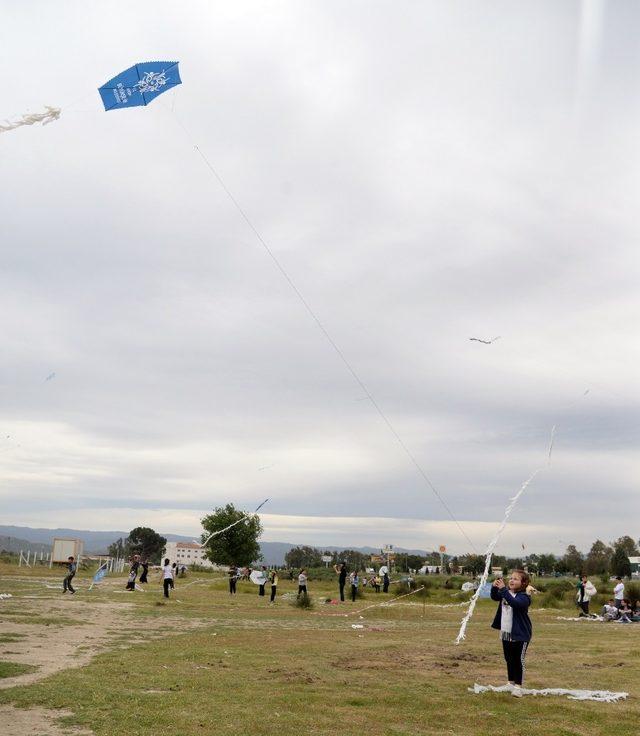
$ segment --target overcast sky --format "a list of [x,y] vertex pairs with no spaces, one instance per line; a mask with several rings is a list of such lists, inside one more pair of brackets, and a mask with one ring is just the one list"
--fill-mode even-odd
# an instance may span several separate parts
[[[560,551],[571,541],[581,547],[628,533],[638,539],[640,254],[638,250],[640,6],[631,0],[570,2],[193,2],[2,2],[0,120],[53,105],[63,108],[60,121],[1,134],[0,260],[0,517],[5,524],[106,530],[148,525],[161,531],[197,535],[201,515],[228,501],[250,510],[267,496],[264,540],[315,544],[404,546],[469,551],[469,544],[198,153],[210,162],[478,550],[484,549],[513,494],[536,468],[543,467],[516,509],[497,552]],[[96,88],[137,61],[179,60],[183,84],[146,107],[104,112]],[[557,425],[551,464],[546,466],[551,427]],[[491,346],[468,340],[501,336]]]

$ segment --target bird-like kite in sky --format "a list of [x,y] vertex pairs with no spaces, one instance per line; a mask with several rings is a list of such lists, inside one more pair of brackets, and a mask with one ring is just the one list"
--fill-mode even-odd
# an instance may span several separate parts
[[483,344],[491,344],[496,341],[500,339],[500,335],[490,340],[485,340],[473,337],[469,338],[470,341],[475,341],[479,342]]
[[181,80],[178,67],[178,62],[170,61],[155,61],[139,63],[122,72],[99,88],[99,92],[106,111],[110,110],[135,106],[147,105],[157,97],[175,86],[181,84]]

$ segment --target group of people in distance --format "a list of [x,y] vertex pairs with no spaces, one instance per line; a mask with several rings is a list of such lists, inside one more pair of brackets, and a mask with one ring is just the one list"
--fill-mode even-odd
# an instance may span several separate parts
[[385,567],[382,576],[374,574],[367,578],[365,573],[361,578],[357,570],[355,570],[349,573],[346,563],[342,562],[333,566],[338,577],[340,598],[341,602],[345,602],[345,589],[348,577],[351,588],[351,600],[355,603],[360,586],[365,587],[369,584],[374,589],[376,593],[380,592],[380,586],[382,585],[384,594],[388,592],[390,582],[388,572]]
[[[345,602],[345,589],[348,579],[351,590],[351,600],[355,602],[359,588],[369,585],[378,593],[381,589],[387,594],[390,583],[388,572],[384,572],[382,576],[374,574],[369,576],[362,575],[356,570],[349,573],[346,563],[342,562],[333,567],[338,576],[340,597],[340,601]],[[276,569],[269,570],[263,565],[257,578],[259,596],[266,596],[265,589],[268,583],[271,589],[270,604],[275,601],[278,583],[278,573]],[[228,568],[229,594],[234,595],[237,591],[237,581],[251,579],[252,568],[241,568],[232,563]],[[308,579],[307,570],[303,567],[297,575],[298,587],[297,597],[308,594],[307,583]],[[294,580],[294,573],[290,570],[290,579]]]
[[[262,566],[258,585],[258,594],[261,598],[266,595],[265,588],[268,582],[271,588],[270,599],[270,603],[274,603],[277,593],[277,588],[279,580],[278,573],[276,569],[268,571],[266,566]],[[252,568],[238,568],[233,562],[229,568],[228,572],[229,580],[229,592],[231,596],[237,593],[237,581],[240,579],[250,579]]]
[[[619,623],[627,623],[640,622],[640,600],[636,600],[634,604],[624,596],[625,587],[622,578],[618,575],[614,589],[614,597],[604,604],[599,615],[605,621],[615,621]],[[595,586],[583,574],[578,584],[576,602],[580,610],[579,616],[597,618],[594,614],[590,614],[589,607],[590,601],[597,593]]]

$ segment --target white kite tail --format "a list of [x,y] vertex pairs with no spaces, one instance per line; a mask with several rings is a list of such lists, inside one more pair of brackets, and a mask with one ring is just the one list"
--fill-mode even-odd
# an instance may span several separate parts
[[488,545],[486,552],[485,566],[478,586],[474,594],[469,603],[468,609],[461,623],[460,629],[457,637],[454,643],[458,644],[465,639],[465,634],[467,625],[472,616],[477,601],[482,590],[488,579],[493,551],[506,525],[509,518],[519,499],[529,485],[535,477],[544,468],[537,468],[523,484],[516,495],[512,498],[505,512],[504,517],[496,533]]
[[45,112],[24,114],[21,118],[13,122],[6,121],[6,124],[0,124],[0,133],[11,131],[19,127],[32,125],[41,122],[43,126],[59,119],[61,114],[61,109],[50,106],[45,106]]

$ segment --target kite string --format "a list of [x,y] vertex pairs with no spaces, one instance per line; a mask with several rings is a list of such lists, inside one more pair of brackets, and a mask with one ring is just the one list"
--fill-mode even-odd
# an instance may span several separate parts
[[549,446],[546,465],[535,470],[523,484],[518,492],[511,500],[505,512],[504,517],[496,533],[487,547],[484,570],[477,588],[469,603],[469,607],[464,617],[461,622],[460,630],[454,644],[458,644],[464,639],[467,625],[473,614],[479,596],[488,578],[493,551],[519,498],[524,492],[528,486],[540,472],[550,465],[553,447],[556,431],[556,424],[554,424],[551,429]]
[[174,120],[182,129],[205,164],[234,205],[243,219],[260,243],[296,296],[355,381],[365,394],[367,398],[427,485],[439,501],[462,535],[476,553],[476,548],[447,504],[433,484],[416,458],[410,450],[345,355],[314,311],[311,306],[285,269],[273,251],[263,238],[238,201],[207,157],[195,141],[192,135],[177,115],[173,114]]
[[469,607],[461,623],[460,629],[457,637],[454,643],[458,644],[464,639],[467,625],[473,614],[477,601],[482,590],[487,581],[493,552],[498,541],[517,502],[528,486],[532,481],[544,468],[537,468],[522,485],[518,492],[511,500],[506,510],[502,521],[496,533],[487,546],[484,570],[477,588],[469,603]]

